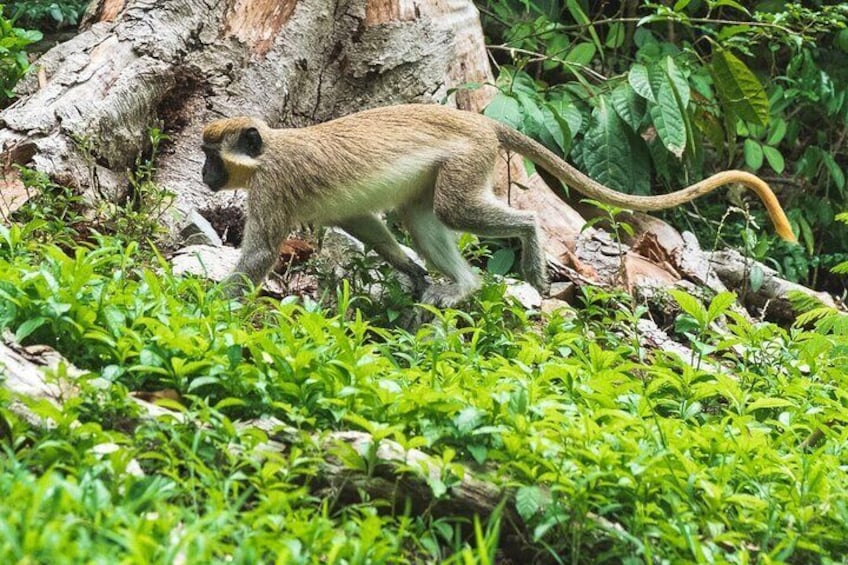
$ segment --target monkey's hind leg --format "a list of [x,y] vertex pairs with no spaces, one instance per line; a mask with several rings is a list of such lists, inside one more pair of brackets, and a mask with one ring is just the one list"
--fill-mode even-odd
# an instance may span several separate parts
[[400,210],[403,221],[413,239],[416,249],[423,255],[427,262],[451,280],[451,284],[432,285],[427,288],[422,297],[422,302],[441,307],[454,307],[480,287],[480,280],[461,255],[457,245],[455,233],[442,223],[433,212],[431,199],[425,199],[408,204]]
[[522,243],[521,270],[523,278],[544,295],[548,289],[546,261],[541,243],[537,219],[534,213],[515,210],[496,198],[491,188],[490,173],[475,168],[468,163],[479,163],[483,160],[466,157],[445,163],[438,174],[434,197],[434,212],[448,227],[486,237],[504,238],[517,237]]
[[409,278],[412,285],[412,294],[416,300],[420,299],[428,285],[426,277],[427,271],[405,253],[382,220],[377,215],[364,215],[345,219],[336,224],[354,237],[375,250],[382,258]]

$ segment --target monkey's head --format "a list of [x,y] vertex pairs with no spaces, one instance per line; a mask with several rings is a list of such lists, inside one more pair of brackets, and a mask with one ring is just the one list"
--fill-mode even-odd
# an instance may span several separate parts
[[239,117],[214,121],[204,128],[202,148],[206,156],[202,171],[203,181],[211,189],[216,192],[223,189],[246,188],[250,179],[260,163],[258,159],[264,151],[263,133],[269,129],[262,120],[246,117]]

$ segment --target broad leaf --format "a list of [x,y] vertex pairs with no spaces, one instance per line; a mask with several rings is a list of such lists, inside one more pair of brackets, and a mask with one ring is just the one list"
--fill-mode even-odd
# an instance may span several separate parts
[[749,413],[759,409],[772,409],[796,406],[792,401],[783,398],[767,397],[762,397],[748,404],[746,411]]
[[582,130],[583,117],[579,109],[569,100],[567,96],[563,96],[556,100],[551,100],[548,104],[555,112],[562,119],[566,122],[570,139],[569,144],[573,137]]
[[727,6],[732,7],[742,12],[747,15],[750,15],[750,12],[741,4],[733,0],[717,0],[712,3],[711,8],[715,9],[723,6]]
[[591,21],[584,11],[577,0],[566,0],[566,7],[574,20],[579,24],[587,29],[594,45],[600,53],[601,58],[603,61],[604,55],[603,48],[599,37]]
[[785,120],[781,118],[777,118],[772,123],[770,131],[766,141],[767,145],[777,145],[782,141],[787,131],[787,124]]
[[15,335],[15,340],[20,343],[39,328],[47,323],[47,318],[40,316],[28,319],[19,326]]
[[659,137],[665,147],[678,158],[682,157],[687,145],[687,130],[685,116],[685,109],[682,105],[681,95],[676,91],[676,85],[669,77],[663,68],[652,68],[649,73],[652,88],[656,98],[656,104],[651,106],[650,114]]
[[539,140],[552,151],[566,154],[571,145],[571,136],[567,123],[552,110],[548,105],[538,106],[538,98],[517,93],[516,96],[521,105],[523,116],[523,122],[520,129],[526,134]]
[[510,248],[503,248],[494,252],[487,262],[487,271],[492,274],[503,275],[507,274],[512,267],[515,261],[515,251]]
[[605,46],[608,48],[615,49],[619,48],[623,44],[625,37],[625,29],[623,23],[619,22],[611,23],[605,42]]
[[670,81],[676,94],[679,98],[679,103],[684,113],[689,104],[691,96],[691,89],[687,78],[683,72],[676,64],[671,56],[666,56],[659,66],[662,68],[666,76]]
[[522,116],[521,107],[518,101],[514,98],[499,92],[492,101],[488,104],[483,113],[488,117],[505,124],[515,129],[520,129],[522,122]]
[[832,155],[828,153],[824,153],[822,156],[822,160],[827,168],[834,183],[841,191],[846,187],[846,178],[841,168]]
[[743,152],[746,165],[753,170],[756,171],[760,169],[763,163],[763,147],[756,141],[750,138],[745,140],[743,147]]
[[647,100],[652,102],[656,102],[656,98],[652,89],[647,68],[643,65],[639,64],[634,64],[628,73],[628,81],[634,91]]
[[681,290],[673,289],[668,291],[683,311],[692,317],[701,325],[705,325],[708,321],[708,315],[706,310],[700,302],[693,296]]
[[594,44],[585,42],[575,45],[566,55],[564,60],[571,63],[575,63],[579,65],[586,66],[590,64],[596,53],[596,48]]
[[572,43],[569,36],[562,34],[556,34],[548,42],[544,53],[551,58],[543,62],[543,66],[545,70],[551,70],[563,66],[562,61],[571,48]]
[[525,522],[529,521],[542,507],[544,503],[544,497],[540,488],[536,486],[524,486],[517,490],[515,496],[515,506],[518,513]]
[[783,157],[779,150],[774,147],[766,145],[762,147],[763,153],[771,168],[777,173],[782,173],[785,168],[785,162]]
[[625,125],[605,98],[600,97],[592,115],[592,122],[580,146],[583,166],[589,176],[614,189],[629,193],[645,193],[650,191],[649,176],[649,158],[645,150],[644,142],[638,137],[629,135]]
[[725,154],[726,144],[725,132],[721,124],[716,116],[703,108],[699,108],[694,115],[694,122],[696,126],[706,137],[715,150],[718,152],[720,158]]
[[646,103],[644,98],[638,95],[628,83],[622,83],[612,92],[610,100],[613,107],[620,118],[630,127],[633,132],[638,133],[642,120],[646,112]]
[[749,280],[751,288],[753,292],[758,292],[762,285],[764,281],[764,273],[762,269],[759,265],[755,264],[752,268],[749,274]]
[[548,135],[552,138],[562,155],[567,155],[571,147],[571,142],[573,137],[566,120],[547,104],[541,108],[543,119],[543,125]]
[[515,97],[518,101],[520,105],[522,117],[522,124],[519,129],[529,136],[536,138],[540,137],[541,132],[543,128],[542,125],[543,117],[540,108],[537,103],[537,97],[528,95],[521,93],[515,93]]
[[709,321],[713,321],[723,314],[736,300],[736,294],[731,292],[721,292],[715,296],[708,307],[707,316]]
[[715,87],[725,109],[729,109],[744,120],[765,126],[768,122],[769,116],[769,103],[763,86],[750,69],[739,59],[729,52],[724,50],[718,50],[714,55],[711,66]]

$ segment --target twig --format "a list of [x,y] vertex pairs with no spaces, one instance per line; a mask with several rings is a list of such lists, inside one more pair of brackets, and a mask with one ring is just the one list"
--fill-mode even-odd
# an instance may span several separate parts
[[577,68],[593,78],[601,82],[608,80],[608,78],[587,66],[577,63],[565,60],[558,57],[547,55],[530,50],[510,46],[506,44],[499,45],[485,45],[488,50],[499,50],[508,52],[511,54],[519,53],[533,57],[529,62],[552,61],[557,62],[566,66]]

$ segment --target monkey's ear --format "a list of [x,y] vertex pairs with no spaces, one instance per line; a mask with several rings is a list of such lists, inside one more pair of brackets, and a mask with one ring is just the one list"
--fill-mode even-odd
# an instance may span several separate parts
[[256,157],[262,153],[263,143],[262,137],[257,129],[253,127],[250,127],[243,130],[240,134],[236,144],[236,149],[242,153],[251,157]]

